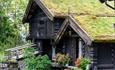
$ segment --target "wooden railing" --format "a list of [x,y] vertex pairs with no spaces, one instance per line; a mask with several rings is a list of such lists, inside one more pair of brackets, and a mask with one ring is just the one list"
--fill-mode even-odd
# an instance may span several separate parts
[[[17,59],[15,60],[23,58],[23,54],[24,50],[25,49],[32,46],[35,46],[35,44],[26,44],[22,46],[18,46],[14,48],[12,48],[5,50],[7,52],[8,58],[7,57],[8,60],[13,59]],[[39,52],[37,51],[36,50],[34,54],[37,54]]]

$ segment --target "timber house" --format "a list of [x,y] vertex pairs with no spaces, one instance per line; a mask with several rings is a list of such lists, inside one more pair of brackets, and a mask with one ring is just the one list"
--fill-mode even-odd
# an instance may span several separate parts
[[52,0],[29,0],[29,2],[23,19],[23,23],[29,23],[29,34],[27,38],[27,39],[32,41],[32,42],[37,45],[32,47],[34,47],[39,51],[41,51],[41,54],[46,54],[51,58],[49,59],[53,59],[57,53],[68,53],[70,58],[71,58],[71,62],[70,65],[75,65],[74,62],[75,62],[77,58],[86,57],[90,58],[93,70],[115,70],[115,23],[114,25],[115,21],[114,11],[111,9],[102,4],[97,0]]

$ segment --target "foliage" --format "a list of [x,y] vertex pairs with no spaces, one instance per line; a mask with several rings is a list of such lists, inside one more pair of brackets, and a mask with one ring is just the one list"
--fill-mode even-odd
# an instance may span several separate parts
[[78,21],[80,26],[81,24],[81,26],[89,35],[92,39],[97,40],[103,40],[101,41],[105,40],[103,41],[110,40],[108,41],[115,40],[115,31],[113,25],[115,21],[115,17],[100,17],[88,15],[84,15],[80,16],[74,16],[75,19],[77,23]]
[[87,65],[90,64],[90,60],[87,58],[81,58],[80,62],[80,66],[79,67],[84,70],[86,70]]
[[56,62],[61,65],[64,65],[69,64],[70,59],[68,54],[64,55],[66,54],[62,54],[58,53],[56,56]]
[[0,0],[0,52],[4,51],[6,49],[11,47],[15,47],[17,45],[22,43],[22,41],[20,37],[21,36],[20,33],[20,27],[21,29],[20,24],[21,26],[20,22],[21,24],[21,20],[23,16],[23,15],[27,2],[26,0]]
[[23,53],[24,58],[30,58],[34,56],[34,53],[35,49],[30,47],[29,47],[25,49],[24,50],[24,55]]
[[35,56],[34,54],[35,50],[32,48],[27,48],[24,53],[25,60],[24,60],[26,65],[26,69],[29,70],[38,70],[36,69],[41,70],[47,70],[45,69],[50,70],[51,65],[51,61],[49,59],[47,55],[41,56],[42,55]]

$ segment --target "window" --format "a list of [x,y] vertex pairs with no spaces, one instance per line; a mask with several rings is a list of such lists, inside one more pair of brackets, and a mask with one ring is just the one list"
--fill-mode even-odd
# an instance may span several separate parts
[[45,21],[41,20],[39,21],[40,25],[43,25],[45,23],[43,22]]

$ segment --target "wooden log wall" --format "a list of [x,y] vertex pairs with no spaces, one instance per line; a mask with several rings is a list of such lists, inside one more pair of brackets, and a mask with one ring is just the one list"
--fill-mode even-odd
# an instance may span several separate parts
[[38,6],[37,9],[35,13],[31,14],[32,16],[31,20],[30,18],[29,27],[29,35],[28,39],[34,39],[32,38],[37,39],[48,39],[52,38],[52,34],[53,32],[52,27],[53,29],[53,24],[51,20],[46,16],[48,15],[45,15],[45,14]]

